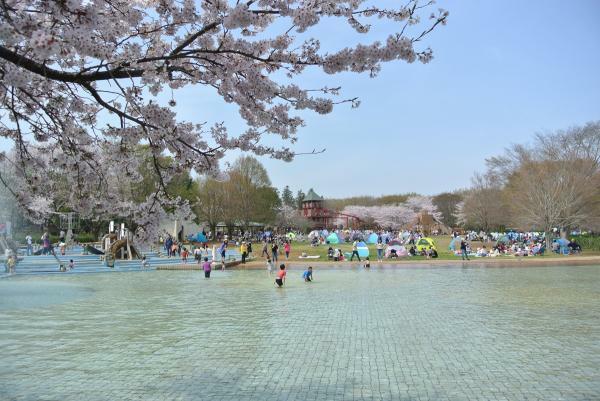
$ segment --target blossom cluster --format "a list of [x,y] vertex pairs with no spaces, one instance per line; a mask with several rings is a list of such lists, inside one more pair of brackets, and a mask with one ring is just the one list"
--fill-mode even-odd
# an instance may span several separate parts
[[[295,113],[306,109],[323,115],[331,112],[336,104],[351,102],[353,107],[359,104],[356,98],[340,99],[338,87],[302,88],[301,73],[310,66],[331,74],[347,71],[377,75],[383,63],[397,60],[428,63],[433,55],[429,48],[420,49],[423,38],[439,25],[445,24],[449,14],[442,9],[421,23],[421,17],[433,2],[423,3],[413,0],[395,10],[365,7],[360,0],[334,0],[327,2],[260,0],[256,2],[173,0],[5,0],[0,7],[0,135],[13,141],[16,147],[9,157],[19,178],[18,202],[39,219],[41,210],[62,207],[92,215],[111,210],[112,215],[137,216],[141,226],[150,227],[147,216],[158,217],[173,201],[164,190],[171,175],[191,168],[201,174],[215,170],[221,157],[231,148],[290,161],[295,154],[291,148],[304,121]],[[178,89],[194,85],[210,88],[227,103],[235,104],[248,129],[231,134],[223,121],[186,122],[178,120],[176,110]],[[352,29],[362,35],[381,20],[391,21],[391,30],[384,41],[350,44],[341,50],[323,51],[318,37],[310,37],[311,28],[331,21],[332,17],[343,20]],[[139,182],[141,169],[148,167],[147,153],[151,155],[150,169],[156,176],[157,187],[154,195],[140,205],[120,201],[122,181]],[[74,190],[65,195],[52,184],[61,182]],[[156,160],[168,154],[174,162],[164,166]],[[160,93],[172,93],[172,100],[162,104]],[[265,135],[278,137],[281,141],[262,142]],[[140,146],[149,150],[140,157]]]
[[389,205],[371,206],[358,206],[352,205],[344,208],[342,213],[358,217],[364,221],[370,221],[381,227],[386,229],[397,230],[406,228],[417,221],[419,214],[425,213],[431,215],[435,221],[441,221],[442,215],[434,204],[432,198],[428,196],[412,196],[402,203]]

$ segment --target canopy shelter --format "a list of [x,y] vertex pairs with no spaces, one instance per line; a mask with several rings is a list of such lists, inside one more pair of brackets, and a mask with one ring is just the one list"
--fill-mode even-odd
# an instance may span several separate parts
[[199,232],[194,235],[192,235],[188,236],[188,240],[193,241],[191,242],[207,243],[208,241],[207,237],[206,236],[203,232]]
[[360,257],[363,258],[369,257],[369,249],[366,243],[361,241],[357,243],[357,250]]
[[454,237],[450,242],[448,249],[452,251],[456,251],[460,249],[461,239],[462,241],[461,237]]
[[371,233],[368,237],[366,242],[369,244],[375,244],[378,242],[379,236],[375,233]]
[[386,248],[385,254],[385,258],[389,258],[395,253],[396,256],[400,257],[404,257],[408,255],[408,253],[405,247],[401,245],[391,245]]
[[340,241],[338,236],[336,233],[332,233],[326,237],[327,242],[328,242],[331,244],[336,244],[340,243]]
[[420,239],[419,239],[416,247],[418,252],[431,248],[436,249],[436,247],[435,243],[433,239],[428,237],[424,237]]

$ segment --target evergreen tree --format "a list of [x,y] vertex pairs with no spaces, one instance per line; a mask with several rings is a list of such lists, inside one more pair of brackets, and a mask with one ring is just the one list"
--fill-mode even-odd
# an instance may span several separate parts
[[296,197],[296,206],[298,210],[302,209],[302,201],[303,201],[305,197],[305,193],[301,190],[298,190]]
[[283,205],[289,206],[292,207],[296,207],[296,202],[293,194],[289,187],[289,186],[286,185],[282,191],[281,196],[281,200]]

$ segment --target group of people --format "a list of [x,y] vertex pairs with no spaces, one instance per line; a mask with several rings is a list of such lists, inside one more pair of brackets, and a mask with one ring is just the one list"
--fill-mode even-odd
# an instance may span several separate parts
[[[287,274],[286,268],[285,264],[280,264],[279,271],[277,271],[274,283],[276,285],[279,287],[283,287],[285,283]],[[308,266],[308,268],[304,271],[302,275],[302,279],[306,282],[310,282],[314,281],[313,274],[313,270],[312,266]],[[267,272],[270,277],[273,269],[273,263],[269,258],[267,261]]]

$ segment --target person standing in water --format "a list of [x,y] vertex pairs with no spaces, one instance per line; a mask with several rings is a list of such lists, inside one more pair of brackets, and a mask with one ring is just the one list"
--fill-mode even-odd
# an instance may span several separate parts
[[285,281],[286,274],[285,267],[286,269],[285,264],[281,264],[280,267],[280,271],[277,272],[277,278],[275,279],[275,283],[276,283],[278,287],[282,287],[284,285]]
[[206,279],[210,278],[211,268],[211,262],[209,262],[207,257],[205,257],[202,265],[205,276]]
[[271,259],[269,259],[271,258],[267,259],[267,263],[266,266],[268,275],[271,276],[272,272],[273,266]]

